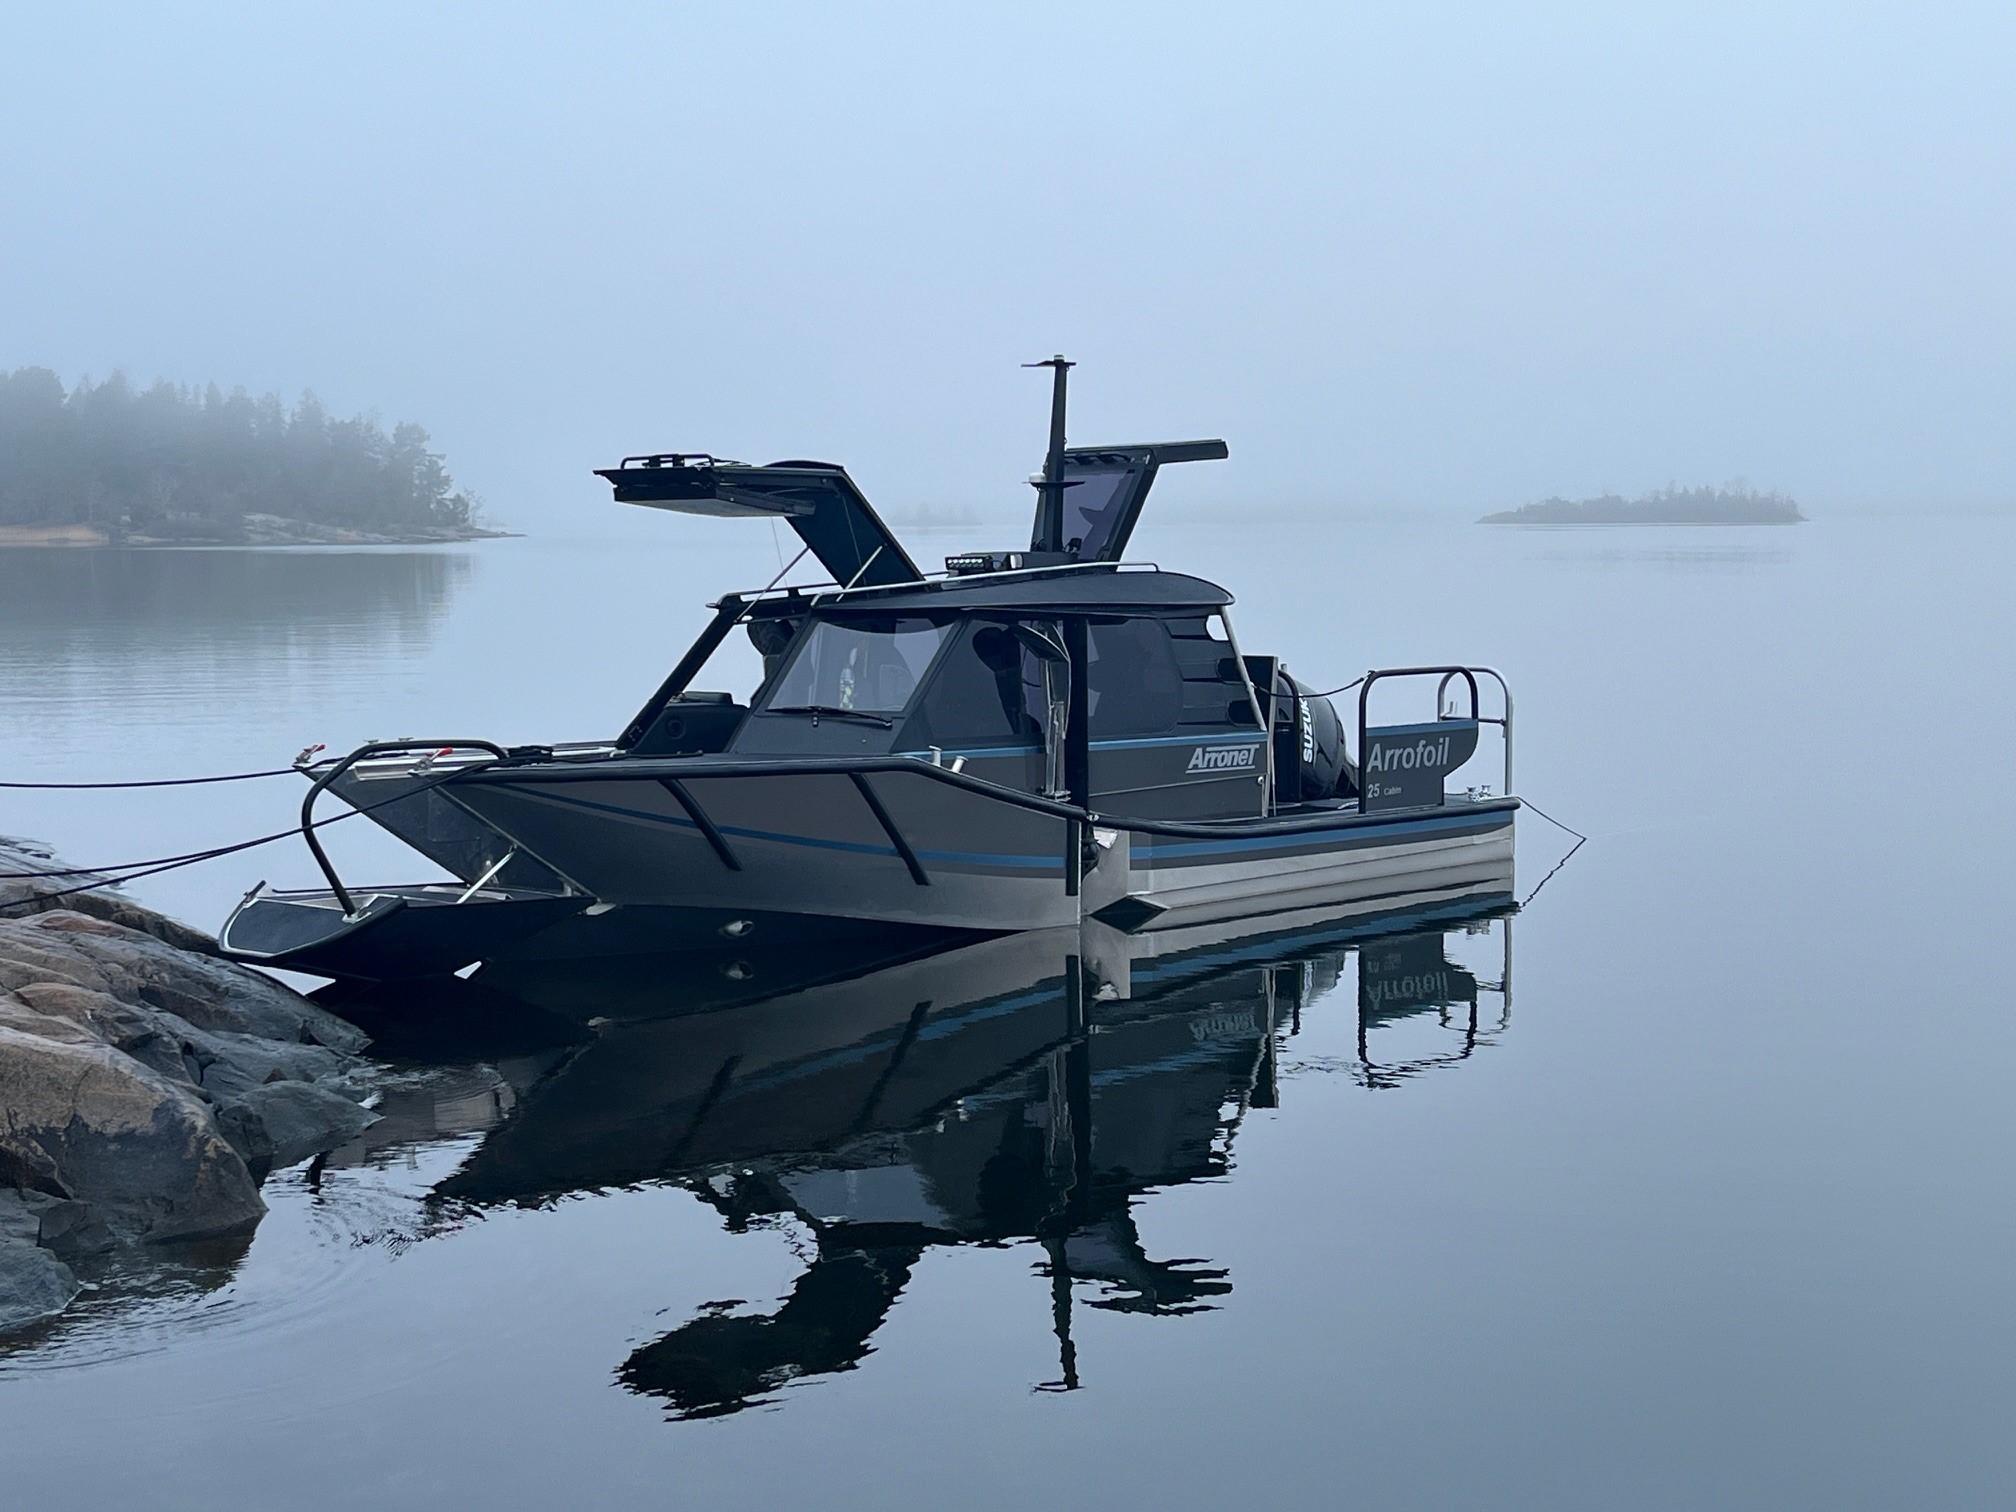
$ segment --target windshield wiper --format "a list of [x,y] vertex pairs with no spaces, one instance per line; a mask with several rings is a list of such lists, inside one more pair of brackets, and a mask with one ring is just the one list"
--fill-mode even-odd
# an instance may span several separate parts
[[804,714],[812,716],[815,720],[821,717],[856,720],[885,728],[893,728],[893,721],[887,717],[867,711],[824,705],[802,705],[798,706],[770,706],[762,712],[773,714]]

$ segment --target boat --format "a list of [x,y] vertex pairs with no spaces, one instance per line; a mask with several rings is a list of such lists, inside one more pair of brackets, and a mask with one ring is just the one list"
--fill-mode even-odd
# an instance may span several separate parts
[[[302,832],[329,886],[308,891],[254,887],[219,932],[224,953],[242,961],[348,979],[385,981],[448,974],[481,961],[713,950],[728,946],[931,948],[960,938],[1090,925],[1135,935],[1325,907],[1371,912],[1510,901],[1513,875],[1512,699],[1504,676],[1485,666],[1375,668],[1356,680],[1356,729],[1278,657],[1243,653],[1231,626],[1232,593],[1207,579],[1126,557],[1160,469],[1228,457],[1223,440],[1072,447],[1066,439],[1067,360],[1040,363],[1052,372],[1050,429],[1028,548],[948,556],[941,571],[923,571],[839,464],[798,459],[755,466],[696,452],[637,455],[599,472],[619,502],[695,516],[785,522],[803,542],[798,556],[764,589],[723,594],[700,635],[614,740],[513,747],[467,738],[372,742],[335,759],[303,754]],[[400,838],[455,880],[353,888],[339,877],[317,838],[316,801],[329,793]],[[761,683],[742,695],[701,687],[709,662],[738,631],[762,654]],[[1430,702],[1424,718],[1373,725],[1372,694],[1400,683]],[[1455,784],[1494,726],[1504,755],[1500,783]],[[783,584],[807,554],[828,574],[821,585]]]

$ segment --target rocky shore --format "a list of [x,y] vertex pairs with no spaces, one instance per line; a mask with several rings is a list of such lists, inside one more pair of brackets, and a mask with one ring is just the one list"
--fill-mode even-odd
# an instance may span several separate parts
[[89,1281],[142,1247],[179,1245],[249,1233],[266,1210],[258,1187],[268,1173],[333,1150],[377,1121],[366,1034],[278,982],[218,957],[214,940],[104,887],[65,894],[89,876],[23,877],[64,867],[46,845],[0,837],[0,1336],[60,1313]]

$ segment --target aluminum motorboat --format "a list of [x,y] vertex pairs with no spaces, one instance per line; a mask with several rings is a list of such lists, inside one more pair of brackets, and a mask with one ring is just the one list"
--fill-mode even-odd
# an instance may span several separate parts
[[[1125,557],[1160,468],[1228,457],[1223,440],[1071,447],[1065,435],[1068,361],[1052,358],[1051,429],[1028,548],[949,556],[942,571],[923,571],[840,465],[800,459],[755,466],[694,452],[638,455],[600,472],[619,502],[696,516],[785,522],[829,580],[724,594],[698,637],[615,740],[513,748],[464,738],[370,743],[336,759],[306,760],[302,831],[329,885],[312,891],[255,888],[226,921],[219,943],[233,958],[340,978],[385,980],[447,973],[480,961],[872,938],[886,946],[1096,923],[1130,935],[1314,908],[1369,914],[1511,899],[1516,798],[1511,793],[1511,691],[1493,669],[1459,665],[1374,669],[1356,681],[1356,729],[1278,657],[1245,654],[1233,634],[1230,591],[1206,579]],[[371,888],[346,885],[320,845],[313,805],[326,792],[366,815],[455,879]],[[715,656],[739,632],[763,659],[759,685],[740,694],[699,686]],[[1373,690],[1399,682],[1434,694],[1424,719],[1372,724]],[[1490,725],[1504,755],[1500,782],[1457,785]]]

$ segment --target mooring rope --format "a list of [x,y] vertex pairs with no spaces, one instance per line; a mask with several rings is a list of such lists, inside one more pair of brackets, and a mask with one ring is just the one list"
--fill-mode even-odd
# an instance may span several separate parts
[[59,782],[0,781],[0,789],[39,790],[90,790],[174,787],[244,781],[297,773],[301,768],[290,767],[260,771],[184,778],[119,781]]
[[1580,849],[1588,843],[1589,837],[1553,817],[1527,799],[1521,798],[1521,805],[1575,839],[1576,843],[1564,854],[1518,906],[1522,910],[1527,907],[1554,876],[1561,871]]
[[26,872],[0,872],[0,881],[89,877],[93,880],[57,890],[35,894],[38,902],[108,887],[118,887],[139,879],[249,850],[364,815],[384,806],[418,796],[471,769],[461,768],[430,779],[421,785],[332,816],[235,843],[184,854],[101,867],[73,866]]
[[[128,872],[152,871],[190,864],[266,844],[301,833],[303,826],[297,825],[286,830],[223,846],[170,856],[97,867],[70,866],[30,872],[0,872],[0,880],[41,879],[90,875],[110,878]],[[316,828],[355,816],[363,810],[353,810],[330,818],[313,821]]]

